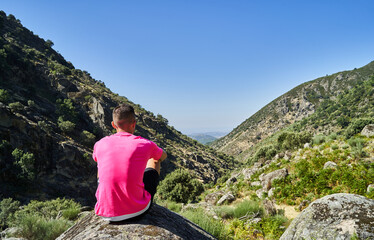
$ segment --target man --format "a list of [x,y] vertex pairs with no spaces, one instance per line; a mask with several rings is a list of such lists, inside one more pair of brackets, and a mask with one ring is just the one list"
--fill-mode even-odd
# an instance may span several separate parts
[[96,143],[94,147],[93,157],[98,165],[98,173],[99,183],[96,194],[97,202],[95,206],[95,213],[107,220],[112,221],[120,221],[138,216],[144,213],[150,208],[159,180],[160,168],[160,164],[168,155],[153,142],[138,136],[133,135],[135,130],[136,122],[134,108],[127,104],[123,104],[113,109],[113,118],[112,125],[118,133],[105,137]]

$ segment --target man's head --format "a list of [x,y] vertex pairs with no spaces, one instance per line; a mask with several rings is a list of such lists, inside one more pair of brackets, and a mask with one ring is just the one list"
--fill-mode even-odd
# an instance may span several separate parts
[[135,118],[135,112],[133,107],[127,104],[123,104],[121,105],[116,107],[113,111],[113,117],[112,126],[118,131],[116,132],[123,131],[128,132],[133,134],[135,130],[136,121]]

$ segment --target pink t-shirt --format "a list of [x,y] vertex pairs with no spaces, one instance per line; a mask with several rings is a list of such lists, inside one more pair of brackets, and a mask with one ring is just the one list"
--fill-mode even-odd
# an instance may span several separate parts
[[98,165],[99,183],[96,193],[97,202],[95,206],[95,213],[100,216],[107,217],[113,217],[136,213],[145,209],[148,205],[151,199],[151,195],[144,189],[143,176],[147,161],[151,158],[157,160],[161,158],[163,150],[157,146],[154,142],[126,132],[120,132],[110,136],[105,137],[96,143],[94,147],[93,156]]

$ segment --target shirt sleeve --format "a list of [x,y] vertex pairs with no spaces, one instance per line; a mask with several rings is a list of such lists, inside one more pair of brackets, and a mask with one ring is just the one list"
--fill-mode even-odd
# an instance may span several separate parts
[[92,157],[95,162],[97,162],[96,153],[95,148],[96,150],[96,143],[94,146]]
[[151,154],[150,158],[152,158],[156,160],[159,160],[161,158],[163,151],[163,149],[162,149],[155,144],[154,142],[150,141],[151,143]]

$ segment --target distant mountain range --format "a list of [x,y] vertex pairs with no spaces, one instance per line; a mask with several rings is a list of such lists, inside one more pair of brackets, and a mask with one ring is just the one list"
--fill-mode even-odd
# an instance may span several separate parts
[[203,144],[208,144],[226,135],[228,133],[226,132],[208,132],[204,133],[197,133],[189,134],[188,136],[192,138]]

